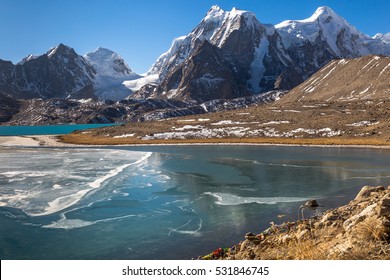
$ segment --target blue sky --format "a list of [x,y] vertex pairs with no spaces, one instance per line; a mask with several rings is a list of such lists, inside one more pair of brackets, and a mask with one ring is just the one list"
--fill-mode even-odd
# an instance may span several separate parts
[[157,57],[169,48],[173,39],[188,33],[199,23],[212,5],[218,5],[225,10],[230,10],[234,7],[254,12],[260,22],[276,24],[287,19],[303,19],[311,16],[318,6],[329,6],[362,32],[372,36],[379,32],[384,33],[390,32],[390,0],[384,0],[268,0],[163,0],[32,0],[0,0],[0,59],[12,61],[16,63],[29,54],[41,55],[57,44],[63,43],[72,47],[81,55],[94,50],[99,46],[108,48],[121,54],[133,70],[138,73],[143,73],[153,64]]

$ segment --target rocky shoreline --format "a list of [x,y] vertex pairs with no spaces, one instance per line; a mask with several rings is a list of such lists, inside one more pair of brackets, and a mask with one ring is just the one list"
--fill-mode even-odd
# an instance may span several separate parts
[[[272,222],[269,228],[257,234],[253,233],[247,233],[243,241],[229,248],[220,248],[199,259],[216,259],[239,260],[261,259],[300,260],[305,259],[310,260],[325,259],[336,260],[390,260],[390,186],[386,188],[382,186],[364,186],[356,197],[346,205],[333,209],[328,210],[321,215],[292,222],[288,222],[278,225]],[[314,205],[305,205],[302,207],[309,207]]]

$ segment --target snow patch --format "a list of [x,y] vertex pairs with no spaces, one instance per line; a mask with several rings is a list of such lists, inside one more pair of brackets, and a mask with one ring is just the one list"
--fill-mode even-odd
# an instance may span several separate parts
[[266,53],[269,46],[269,42],[265,37],[261,38],[259,44],[255,49],[253,62],[251,63],[249,73],[251,77],[247,82],[250,88],[254,93],[258,93],[261,91],[260,82],[263,77],[264,71],[265,73],[265,68],[263,62]]
[[140,88],[147,84],[151,84],[156,85],[159,83],[159,75],[157,74],[152,74],[154,75],[149,75],[141,77],[137,79],[131,80],[127,80],[123,81],[123,85],[130,90],[134,92],[138,91]]
[[346,126],[358,127],[363,126],[370,126],[379,124],[379,121],[375,122],[369,121],[359,121],[361,122],[357,122],[350,124],[346,124]]
[[200,125],[194,125],[196,126],[190,125],[186,125],[180,128],[174,128],[175,131],[181,131],[193,129],[203,129],[204,127]]
[[132,137],[136,134],[133,133],[131,134],[125,134],[112,137],[114,138],[123,138]]
[[288,124],[291,122],[287,121],[272,121],[264,123],[260,124],[262,125],[275,125],[284,124]]

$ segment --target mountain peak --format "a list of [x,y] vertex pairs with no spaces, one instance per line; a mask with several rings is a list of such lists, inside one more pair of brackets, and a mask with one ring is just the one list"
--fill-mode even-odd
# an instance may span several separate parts
[[103,55],[118,55],[115,52],[109,49],[102,47],[98,47],[96,50],[86,55],[98,55],[96,54]]
[[336,13],[329,7],[325,6],[324,6],[317,8],[317,9],[311,17],[307,19],[302,21],[303,22],[313,22],[317,21],[326,24],[333,22],[339,25],[350,25],[345,19]]
[[318,7],[314,14],[312,15],[317,17],[324,16],[329,16],[336,15],[336,14],[330,7],[326,6],[321,6],[323,7]]
[[127,76],[133,74],[130,68],[121,56],[117,53],[107,48],[99,47],[94,51],[85,55],[84,58],[96,69],[98,74],[102,76],[108,76],[112,77],[119,76]]
[[219,21],[223,19],[225,17],[226,13],[223,9],[216,5],[215,5],[210,8],[210,9],[207,13],[204,19],[204,21],[208,22],[209,21],[215,21],[215,20]]
[[238,15],[241,16],[254,16],[254,14],[252,12],[244,10],[237,9],[236,7],[233,7],[231,11],[229,13],[231,17],[234,17]]
[[384,33],[378,33],[372,38],[375,39],[376,39],[386,43],[390,43],[390,33],[382,34]]
[[217,5],[213,5],[209,10],[207,14],[211,14],[222,11],[223,12],[224,12],[222,8]]
[[71,54],[75,53],[74,49],[61,43],[57,46],[52,48],[46,53],[49,58],[50,58],[57,54]]
[[32,54],[29,54],[29,55],[25,57],[19,62],[17,64],[21,65],[29,61],[38,58],[36,57],[40,57]]

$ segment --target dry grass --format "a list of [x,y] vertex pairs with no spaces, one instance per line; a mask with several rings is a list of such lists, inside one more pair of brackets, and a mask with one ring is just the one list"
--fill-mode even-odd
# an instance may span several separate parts
[[[376,224],[371,224],[375,219],[362,224],[359,229],[360,233],[350,239],[345,234],[341,228],[335,231],[334,228],[325,228],[321,230],[314,230],[304,238],[299,239],[294,236],[294,232],[287,233],[291,238],[284,242],[280,242],[284,234],[271,237],[266,241],[262,243],[256,248],[251,249],[255,255],[254,259],[275,260],[368,260],[390,260],[390,244],[382,239],[383,233],[382,229],[378,228]],[[248,259],[248,254],[243,251],[238,258]]]

